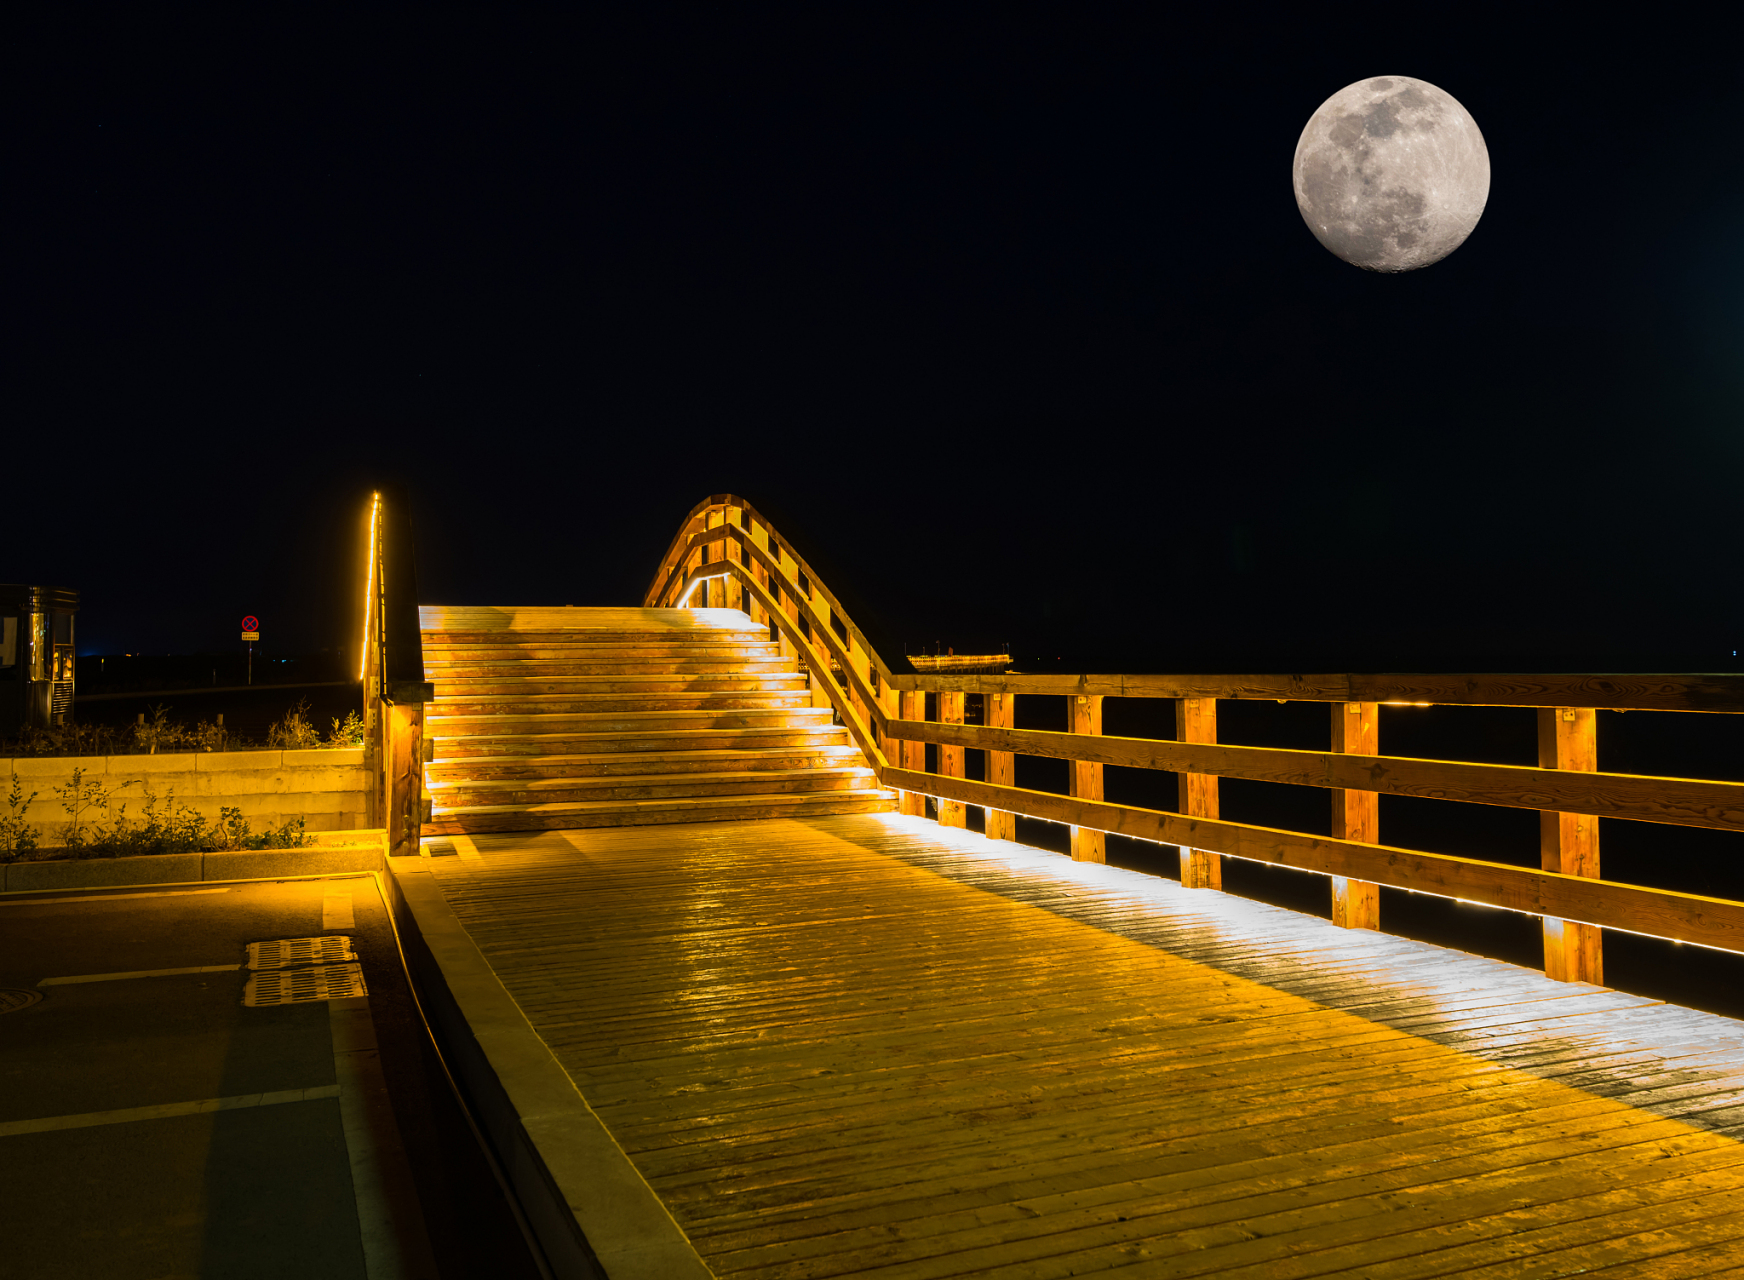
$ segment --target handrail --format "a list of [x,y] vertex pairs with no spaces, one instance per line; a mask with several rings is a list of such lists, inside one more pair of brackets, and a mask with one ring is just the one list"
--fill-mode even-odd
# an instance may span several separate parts
[[[1328,675],[927,675],[893,672],[807,563],[756,509],[736,495],[713,495],[687,514],[644,598],[648,607],[668,607],[705,583],[720,605],[743,603],[756,622],[767,622],[812,676],[814,693],[834,709],[884,786],[939,800],[941,817],[964,804],[1182,847],[1184,868],[1190,849],[1299,868],[1334,876],[1335,892],[1370,893],[1380,884],[1542,915],[1545,920],[1547,970],[1556,977],[1601,981],[1597,928],[1607,927],[1744,952],[1744,903],[1598,879],[1594,815],[1725,830],[1744,830],[1744,783],[1597,772],[1592,748],[1593,708],[1744,713],[1744,677],[1732,674]],[[1183,733],[1183,741],[1102,736],[1099,701],[1107,696],[1181,699],[1183,707],[1240,697],[1342,703],[1355,723],[1381,703],[1539,707],[1544,768],[1382,756],[1352,739],[1346,749],[1321,752],[1226,745]],[[1560,850],[1564,869],[1542,869],[1383,846],[1351,819],[1342,839],[1226,821],[1217,817],[1214,784],[1218,776],[1318,786],[1349,798],[1388,793],[1539,810],[1562,821],[1547,828],[1546,862]],[[964,694],[1065,696],[1096,705],[1086,731],[1062,733],[926,720],[922,708],[928,691],[960,701]],[[1066,759],[1093,779],[1083,794],[1062,795],[962,777],[962,749]],[[1108,802],[1101,797],[1101,769],[1108,765],[1172,771],[1187,778],[1209,779],[1211,800],[1184,814]],[[905,746],[903,763],[893,760],[896,745],[928,743],[955,750],[956,768],[927,772]]]
[[365,517],[364,614],[359,669],[364,703],[366,768],[370,778],[367,820],[372,827],[386,827],[391,854],[416,854],[430,803],[423,784],[424,704],[434,700],[433,686],[425,680],[413,533],[409,510],[397,495],[372,492]]
[[700,547],[727,539],[727,530],[738,526],[723,524],[708,528],[697,525],[713,507],[737,508],[758,525],[788,558],[794,561],[798,571],[823,599],[833,617],[841,619],[851,638],[869,657],[881,681],[890,681],[903,688],[902,679],[913,679],[890,669],[815,571],[769,521],[748,502],[733,495],[715,495],[698,504],[685,519],[645,596],[644,607],[657,607],[672,602],[674,583],[682,581],[683,567]]
[[1406,673],[1296,675],[1042,674],[896,676],[901,688],[1027,694],[1380,703],[1384,704],[1543,707],[1578,706],[1608,710],[1654,710],[1727,714],[1744,713],[1744,676],[1729,673],[1691,674],[1432,674]]
[[1320,787],[1356,790],[1538,810],[1553,810],[1712,829],[1744,831],[1744,783],[1385,756],[1107,736],[896,720],[886,727],[891,736],[903,739],[1110,765]]

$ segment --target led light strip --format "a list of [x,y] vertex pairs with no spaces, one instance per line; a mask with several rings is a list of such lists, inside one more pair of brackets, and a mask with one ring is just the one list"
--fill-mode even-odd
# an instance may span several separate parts
[[363,635],[361,647],[359,681],[363,680],[366,673],[371,627],[372,603],[374,598],[378,516],[381,499],[377,492],[371,495],[373,500],[370,518],[368,565],[364,603]]

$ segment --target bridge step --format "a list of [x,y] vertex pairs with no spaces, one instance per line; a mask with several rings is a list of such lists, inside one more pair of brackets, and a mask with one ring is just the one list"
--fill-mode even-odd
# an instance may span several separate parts
[[742,659],[778,662],[781,658],[778,647],[764,641],[752,644],[710,644],[671,642],[644,644],[536,644],[426,645],[424,655],[427,668],[465,661],[581,660],[589,661],[638,660],[654,658],[690,658],[720,660]]
[[773,660],[765,661],[725,658],[713,659],[676,656],[668,658],[651,658],[595,661],[590,659],[508,660],[489,662],[426,663],[427,679],[608,675],[732,675],[736,674],[779,675],[793,673],[793,661]]
[[433,734],[436,760],[503,755],[531,756],[550,755],[581,755],[624,752],[666,752],[731,748],[758,750],[776,748],[847,746],[849,741],[846,730],[828,726],[810,729],[702,729],[613,734],[603,733],[494,734],[444,738]]
[[427,650],[469,645],[625,645],[657,647],[668,644],[753,644],[770,642],[768,628],[753,626],[739,629],[712,628],[689,631],[645,631],[630,629],[514,629],[455,631],[422,630],[423,643]]
[[437,813],[458,808],[593,801],[626,800],[733,795],[816,793],[866,789],[874,785],[872,771],[862,766],[830,768],[801,768],[779,771],[735,772],[671,772],[658,774],[528,779],[474,779],[452,783],[431,783],[429,787]]
[[445,697],[439,690],[437,702],[429,708],[436,716],[462,718],[498,715],[505,716],[584,715],[663,711],[781,710],[810,707],[809,694],[802,690],[753,691],[721,693],[601,694],[472,695]]
[[438,714],[427,718],[427,732],[438,737],[459,737],[483,734],[603,733],[750,728],[805,728],[831,725],[832,713],[828,708],[790,707],[676,711],[636,710],[628,712],[454,715]]
[[[425,770],[433,808],[430,835],[889,811],[894,795],[875,787],[872,772],[828,707],[812,707],[807,678],[744,614],[722,610],[424,610],[425,673],[437,691],[424,723],[434,757]],[[452,630],[431,623],[474,617],[505,624]],[[577,621],[574,627],[551,626],[557,618]],[[519,618],[539,623],[525,628],[512,624]]]
[[499,695],[514,697],[550,694],[649,694],[749,692],[806,692],[806,676],[797,672],[773,675],[696,674],[609,676],[560,676],[531,678],[515,676],[434,679],[438,699]]
[[890,811],[894,806],[891,792],[876,789],[808,794],[773,794],[569,803],[488,806],[436,812],[423,829],[428,834],[480,833],[777,818],[815,817],[842,814]]
[[565,779],[666,774],[733,773],[778,773],[798,769],[831,769],[863,766],[863,759],[858,750],[845,744],[759,750],[709,749],[557,755],[478,755],[436,760],[425,768],[430,785],[460,783],[470,780]]

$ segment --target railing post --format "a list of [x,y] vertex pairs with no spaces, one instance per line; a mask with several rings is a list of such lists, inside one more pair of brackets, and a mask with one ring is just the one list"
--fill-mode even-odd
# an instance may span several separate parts
[[386,794],[388,798],[385,826],[390,853],[401,856],[418,853],[424,816],[423,751],[425,708],[422,703],[384,703],[387,765]]
[[390,735],[389,720],[390,706],[366,682],[365,689],[365,765],[369,782],[365,808],[365,826],[374,829],[386,828],[389,824],[386,816],[390,801]]
[[[707,562],[708,550],[707,546],[700,546],[687,553],[684,561],[685,573],[700,567]],[[707,607],[709,586],[705,583],[692,594],[687,602],[690,607]],[[689,532],[693,535],[704,531],[709,525],[709,513],[706,509],[694,519],[694,526]],[[682,578],[675,588],[682,593],[683,585]]]
[[[1340,753],[1378,755],[1378,703],[1369,702],[1331,703],[1331,751]],[[1378,844],[1378,792],[1334,789],[1330,790],[1332,813],[1331,836],[1337,838]],[[1379,930],[1379,885],[1333,875],[1332,880],[1332,923],[1347,928]]]
[[[1007,693],[983,693],[984,723],[989,727],[1014,729],[1014,704],[1016,695]],[[986,761],[986,781],[992,785],[1014,786],[1014,753],[989,750],[984,753]],[[988,839],[1016,840],[1015,813],[987,807],[985,811],[985,833]]]
[[[1182,742],[1216,743],[1216,698],[1183,698],[1177,704],[1177,738]],[[1179,810],[1183,815],[1216,819],[1219,815],[1218,778],[1213,775],[1183,773],[1178,776]],[[1221,862],[1219,854],[1183,846],[1180,850],[1182,886],[1188,888],[1221,888]]]
[[[704,605],[713,608],[726,608],[725,602],[726,578],[711,578],[706,581],[702,589],[705,594]],[[705,514],[704,529],[713,529],[725,524],[725,508],[711,506]],[[724,545],[717,543],[715,548],[709,548],[709,561],[724,557],[726,553]]]
[[[883,680],[875,688],[875,694],[887,723],[901,718],[901,692]],[[900,740],[892,737],[886,732],[879,731],[875,729],[879,746],[889,764],[901,768]]]
[[[793,585],[797,580],[797,564],[778,543],[771,547],[773,557],[780,572],[781,580],[772,584],[772,593],[791,624],[798,626],[799,606]],[[800,655],[796,645],[784,630],[777,633],[781,654],[786,658],[796,658]]]
[[[827,648],[815,629],[816,626],[829,627],[830,612],[827,603],[819,599],[815,585],[807,576],[803,582],[811,614],[819,619],[815,625],[807,619],[802,629],[808,643],[817,656],[822,666],[827,670],[829,661]],[[810,679],[811,702],[814,707],[834,709],[826,689],[820,683],[821,677]]]
[[[964,720],[965,693],[941,691],[937,693],[938,707],[938,719],[940,723],[962,725]],[[965,747],[940,744],[938,749],[939,776],[961,778],[965,777]],[[966,805],[962,802],[938,797],[937,802],[938,821],[940,826],[966,828]]]
[[[900,693],[901,719],[918,722],[925,720],[925,691],[905,690]],[[925,772],[925,743],[905,740],[900,745],[901,769],[918,773]],[[925,794],[918,792],[904,790],[899,792],[899,812],[906,815],[925,817]]]
[[[1099,695],[1076,695],[1068,697],[1069,717],[1068,730],[1075,734],[1101,735],[1102,731],[1102,711],[1103,697]],[[1069,793],[1072,797],[1101,801],[1104,797],[1104,766],[1098,762],[1069,761]],[[1102,831],[1075,826],[1070,827],[1071,856],[1074,860],[1101,863],[1106,862],[1105,835]]]
[[[723,578],[723,589],[725,608],[742,609],[745,603],[742,586],[735,577]],[[742,563],[741,548],[737,542],[729,538],[722,545],[724,558],[731,562]],[[743,508],[729,506],[724,509],[724,523],[741,528],[744,521]]]
[[[876,699],[875,678],[869,656],[860,643],[857,632],[850,631],[844,650],[847,658],[847,664],[873,692]],[[858,688],[852,680],[843,679],[849,703],[859,715],[862,721],[870,730],[876,722]]]
[[[1600,879],[1598,818],[1594,815],[1540,811],[1541,866],[1544,871]],[[1596,772],[1596,709],[1564,707],[1538,709],[1538,751],[1540,768]],[[1602,931],[1598,926],[1546,916],[1542,918],[1546,976],[1556,980],[1603,984]]]
[[[770,550],[767,530],[747,514],[743,518],[746,531],[753,545],[766,553]],[[747,556],[747,566],[753,579],[766,591],[771,587],[767,569],[753,557]],[[753,596],[747,602],[747,611],[755,623],[766,626],[769,621],[766,611]]]

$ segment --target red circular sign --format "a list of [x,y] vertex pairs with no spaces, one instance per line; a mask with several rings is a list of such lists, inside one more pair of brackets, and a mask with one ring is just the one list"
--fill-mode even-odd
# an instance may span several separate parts
[[242,618],[241,628],[243,631],[252,632],[260,630],[258,620],[254,615],[249,615]]

